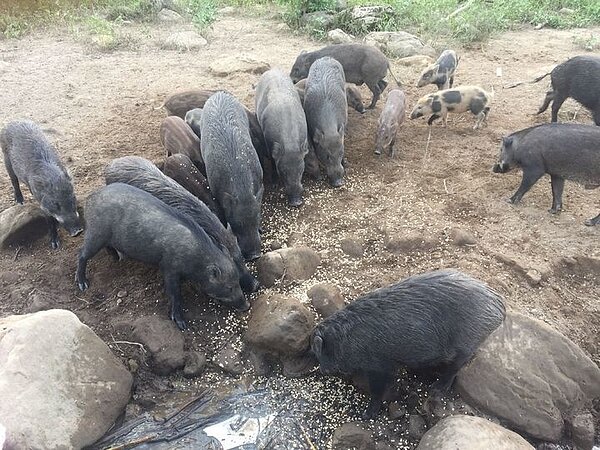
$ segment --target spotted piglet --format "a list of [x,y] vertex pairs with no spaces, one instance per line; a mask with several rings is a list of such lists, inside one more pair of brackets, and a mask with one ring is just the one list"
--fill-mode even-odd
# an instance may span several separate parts
[[456,88],[444,90],[429,94],[419,99],[410,116],[411,120],[426,115],[431,114],[428,120],[428,125],[430,125],[437,119],[441,117],[443,125],[446,126],[448,112],[461,113],[469,111],[477,117],[477,121],[472,129],[478,129],[487,118],[490,108],[490,104],[493,98],[493,94],[487,92],[481,88],[476,86],[461,86]]

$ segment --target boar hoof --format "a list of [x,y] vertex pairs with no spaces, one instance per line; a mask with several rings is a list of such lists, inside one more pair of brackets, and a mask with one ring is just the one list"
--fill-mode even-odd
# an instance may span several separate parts
[[562,209],[561,207],[555,208],[553,206],[553,208],[548,209],[549,213],[554,214],[558,214],[560,213]]
[[57,250],[60,246],[60,240],[57,235],[56,237],[51,238],[51,245],[54,250]]
[[375,405],[377,404],[370,403],[365,411],[360,417],[364,420],[371,420],[376,419],[379,413],[380,409],[380,405]]
[[374,152],[375,155],[381,155],[381,151],[378,149],[377,148]]
[[597,225],[600,221],[600,215],[599,217],[591,218],[592,219],[588,219],[583,223],[587,226],[593,226]]
[[301,197],[296,197],[298,198],[292,198],[288,199],[288,202],[289,206],[294,207],[300,207],[303,203],[303,201]]
[[187,325],[185,321],[181,315],[179,314],[171,314],[171,320],[173,320],[177,326],[181,331],[183,331],[187,329]]
[[87,279],[84,278],[84,279],[78,281],[78,287],[81,292],[85,292],[89,287],[89,283]]

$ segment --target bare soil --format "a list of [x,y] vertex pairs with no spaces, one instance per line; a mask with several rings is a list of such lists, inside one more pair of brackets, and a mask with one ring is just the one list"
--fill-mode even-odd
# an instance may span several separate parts
[[[584,220],[599,213],[598,191],[566,182],[563,213],[550,215],[551,193],[548,177],[541,179],[517,207],[505,203],[520,183],[521,173],[492,174],[502,136],[522,128],[549,121],[549,113],[534,116],[548,86],[548,81],[503,90],[504,85],[536,77],[561,61],[584,52],[573,43],[573,37],[589,35],[590,30],[529,30],[507,33],[478,49],[457,49],[462,56],[455,84],[474,84],[496,93],[486,128],[473,131],[474,117],[469,114],[450,116],[447,129],[437,124],[429,129],[425,120],[406,121],[400,130],[395,158],[373,155],[376,124],[385,99],[363,116],[350,110],[346,146],[349,167],[344,188],[332,189],[323,182],[306,181],[305,205],[298,209],[288,208],[280,188],[266,194],[264,209],[264,252],[275,241],[305,244],[321,252],[323,263],[312,280],[284,289],[306,301],[306,291],[318,281],[336,282],[349,302],[360,294],[420,272],[453,266],[487,282],[505,296],[508,308],[545,321],[577,343],[596,363],[600,365],[600,266],[580,258],[600,258],[600,227],[584,227]],[[222,57],[246,54],[288,71],[301,49],[317,49],[323,44],[293,33],[274,19],[236,15],[219,18],[208,35],[209,45],[198,52],[177,52],[160,48],[165,37],[182,25],[127,26],[127,32],[136,37],[132,48],[103,53],[67,30],[40,31],[19,40],[0,41],[0,124],[24,117],[40,123],[48,132],[72,173],[79,202],[103,184],[103,169],[114,157],[140,155],[157,162],[163,157],[158,131],[165,112],[157,108],[172,91],[187,88],[226,88],[253,110],[253,88],[259,75],[237,73],[221,79],[210,74],[209,63]],[[92,288],[82,295],[74,283],[76,256],[83,237],[70,238],[62,231],[63,247],[53,252],[46,239],[0,252],[0,317],[25,313],[38,308],[64,308],[72,311],[106,341],[125,362],[140,361],[135,399],[154,397],[152,392],[168,388],[190,393],[207,384],[217,385],[238,382],[214,369],[197,381],[184,381],[178,374],[165,379],[152,375],[138,347],[113,343],[122,337],[123,325],[145,315],[168,315],[161,277],[155,268],[132,261],[116,262],[102,252],[87,266]],[[245,320],[186,287],[186,348],[205,351],[210,358],[229,341],[239,341]],[[395,73],[404,80],[410,106],[435,87],[419,89],[414,87],[420,69],[392,63]],[[560,120],[592,123],[589,113],[570,100],[561,109]],[[339,241],[351,235],[365,244],[364,257],[353,259],[342,252]],[[417,234],[423,242],[409,251],[389,251],[385,243]],[[477,244],[459,247],[451,243],[450,232],[454,227],[474,234]],[[0,209],[14,205],[12,189],[5,171],[0,186]],[[132,414],[153,404],[140,402],[128,411]],[[538,285],[526,273],[542,275]],[[370,100],[370,92],[362,86],[364,101]]]

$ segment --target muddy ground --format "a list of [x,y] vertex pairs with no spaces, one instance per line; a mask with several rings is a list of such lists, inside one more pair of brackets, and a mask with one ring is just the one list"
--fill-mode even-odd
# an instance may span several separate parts
[[[396,158],[373,156],[375,125],[383,104],[363,115],[350,110],[346,146],[349,167],[346,186],[333,190],[322,182],[306,181],[305,205],[298,210],[287,207],[280,189],[267,194],[264,207],[264,252],[273,241],[303,243],[321,252],[323,262],[313,279],[286,289],[306,301],[306,291],[317,282],[330,281],[340,286],[347,301],[362,293],[423,271],[453,266],[487,282],[505,296],[509,309],[543,320],[579,344],[596,363],[600,365],[600,267],[580,258],[600,258],[600,228],[583,226],[584,220],[599,213],[598,192],[566,182],[563,213],[555,216],[548,213],[551,202],[549,178],[542,178],[517,207],[505,203],[519,185],[521,173],[493,174],[490,169],[498,156],[500,137],[518,129],[549,121],[549,113],[534,115],[547,90],[548,80],[507,90],[502,87],[516,81],[532,79],[567,58],[584,52],[574,42],[574,36],[587,36],[590,30],[529,30],[505,34],[477,49],[457,49],[462,57],[455,84],[475,84],[496,92],[487,127],[473,132],[474,118],[469,115],[451,116],[448,127],[432,126],[430,138],[426,120],[407,121],[400,131]],[[132,48],[103,53],[67,30],[40,31],[19,40],[0,41],[0,124],[25,117],[43,124],[73,175],[79,200],[103,184],[103,168],[111,159],[126,155],[140,155],[158,162],[162,156],[158,133],[164,111],[156,109],[170,92],[184,88],[226,88],[253,109],[253,87],[259,76],[239,73],[223,78],[213,77],[208,68],[212,60],[243,53],[288,71],[300,50],[318,48],[323,44],[295,34],[274,19],[235,15],[220,18],[208,35],[209,45],[198,52],[180,52],[160,49],[165,36],[182,25],[125,26],[132,39]],[[30,245],[0,252],[0,316],[25,313],[38,308],[68,308],[102,337],[127,364],[133,358],[140,363],[134,400],[128,410],[130,416],[153,407],[157,392],[175,389],[185,398],[207,385],[235,384],[239,381],[213,368],[202,378],[190,382],[176,375],[164,379],[151,374],[138,347],[120,344],[122,325],[145,315],[168,315],[161,277],[155,268],[131,261],[116,263],[103,252],[87,266],[92,289],[81,295],[74,282],[76,255],[83,237],[69,238],[63,231],[63,248],[53,252],[45,238]],[[186,288],[187,348],[205,351],[209,357],[229,342],[239,342],[245,320]],[[395,73],[405,80],[409,107],[435,87],[416,89],[414,85],[419,69],[393,63]],[[341,415],[336,421],[350,420],[364,404],[364,397],[349,394],[334,404]],[[351,258],[342,253],[339,242],[348,235],[365,242],[364,258]],[[570,100],[561,109],[560,120],[591,123],[590,115]],[[385,244],[390,240],[419,235],[422,242],[409,251],[389,251]],[[473,233],[477,244],[458,248],[451,243],[450,231],[455,228]],[[13,206],[13,193],[4,170],[0,187],[0,209]],[[321,381],[308,379],[301,382],[318,392]],[[370,92],[361,87],[366,103]]]

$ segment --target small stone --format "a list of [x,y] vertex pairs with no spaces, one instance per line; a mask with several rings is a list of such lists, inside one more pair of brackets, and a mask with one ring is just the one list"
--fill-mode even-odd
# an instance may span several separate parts
[[9,271],[2,271],[4,272],[0,272],[0,283],[4,286],[8,285],[12,285],[16,283],[20,280],[21,276],[21,273],[17,272]]
[[221,350],[213,359],[213,363],[219,367],[225,372],[235,376],[240,375],[244,372],[244,365],[239,351],[231,344],[229,344]]
[[159,11],[157,15],[157,19],[159,22],[170,23],[174,23],[181,22],[184,20],[182,16],[176,12],[172,10],[164,8]]
[[426,423],[424,419],[420,415],[414,414],[409,415],[409,420],[408,429],[409,437],[417,441],[421,439],[425,433],[427,429]]
[[363,256],[364,252],[363,244],[361,243],[359,239],[353,236],[350,236],[343,239],[340,244],[343,252],[352,257],[359,258]]
[[125,290],[119,290],[117,293],[117,297],[119,298],[123,298],[127,296],[128,294],[129,293]]
[[134,359],[130,358],[127,362],[128,364],[128,368],[131,373],[136,373],[139,369],[139,363]]
[[537,286],[541,283],[542,279],[542,275],[535,269],[531,269],[527,271],[525,275],[528,281],[531,286]]
[[271,287],[278,281],[286,283],[305,280],[311,277],[316,271],[320,262],[320,255],[315,251],[307,247],[294,247],[290,248],[285,248],[266,253],[259,258],[257,265],[258,278],[261,284],[266,287]]
[[296,246],[303,241],[304,236],[302,233],[298,232],[292,232],[289,236],[286,243],[288,247],[291,247]]
[[308,349],[310,337],[315,325],[314,315],[300,301],[293,297],[288,297],[278,294],[268,296],[263,294],[255,301],[251,310],[251,314],[244,337],[246,341],[259,350],[287,355],[301,355]]
[[327,34],[328,38],[331,42],[335,44],[344,43],[350,43],[354,41],[354,37],[346,33],[340,29],[338,28],[339,29],[330,30]]
[[329,283],[321,283],[314,286],[307,292],[307,296],[311,299],[311,302],[316,311],[324,318],[328,317],[345,306],[344,300],[338,287]]
[[386,249],[393,253],[399,254],[421,252],[428,252],[435,248],[439,243],[437,238],[427,233],[422,234],[419,232],[410,232],[399,236],[389,236],[385,238],[384,243]]
[[401,58],[396,62],[402,66],[415,66],[424,68],[430,64],[434,62],[433,58],[425,55],[415,55]]
[[572,15],[576,13],[576,10],[575,10],[571,8],[564,7],[559,10],[559,14],[564,15]]
[[273,366],[270,359],[268,354],[264,352],[260,351],[256,349],[251,349],[248,353],[248,359],[253,368],[254,372],[256,376],[267,376],[271,374],[273,370]]
[[569,422],[572,439],[577,448],[586,449],[591,449],[594,445],[595,429],[593,416],[590,412],[587,412],[577,415]]
[[458,228],[454,228],[450,230],[449,236],[452,243],[457,246],[471,246],[476,244],[476,239],[474,235],[469,231]]
[[332,450],[370,450],[375,447],[375,443],[371,435],[370,431],[364,429],[360,424],[354,423],[346,423],[336,429],[332,438]]
[[394,401],[389,404],[388,411],[388,415],[391,420],[395,420],[405,416],[407,412],[405,407],[399,402],[398,401]]
[[225,7],[221,8],[217,11],[220,16],[230,16],[235,14],[236,12],[236,8],[231,6],[227,6],[229,7]]
[[177,327],[173,321],[160,318],[156,316],[148,316],[137,319],[134,323],[131,339],[136,342],[142,343],[152,357],[152,370],[159,375],[167,375],[183,367],[185,363],[184,344],[184,335]]
[[46,293],[44,293],[34,290],[29,296],[30,303],[27,309],[27,313],[34,313],[36,312],[50,310],[54,308],[57,302],[56,299]]
[[218,59],[210,63],[209,70],[216,76],[221,77],[225,77],[233,73],[249,73],[257,75],[260,75],[270,69],[270,66],[267,62],[258,60],[251,56],[243,54],[240,55],[225,57]]
[[269,247],[270,247],[271,251],[273,251],[281,249],[283,246],[283,244],[279,241],[272,241]]
[[24,205],[16,205],[9,208],[0,213],[0,246],[5,247],[9,245],[25,243],[30,243],[40,238],[49,232],[47,217],[40,208],[32,204],[26,204]]
[[184,377],[189,378],[193,378],[199,376],[204,370],[206,366],[207,361],[206,357],[203,352],[193,351],[188,351],[185,355],[185,365],[183,371]]
[[204,38],[194,31],[182,31],[174,33],[167,37],[163,44],[163,49],[185,51],[197,50],[207,45],[209,43]]

